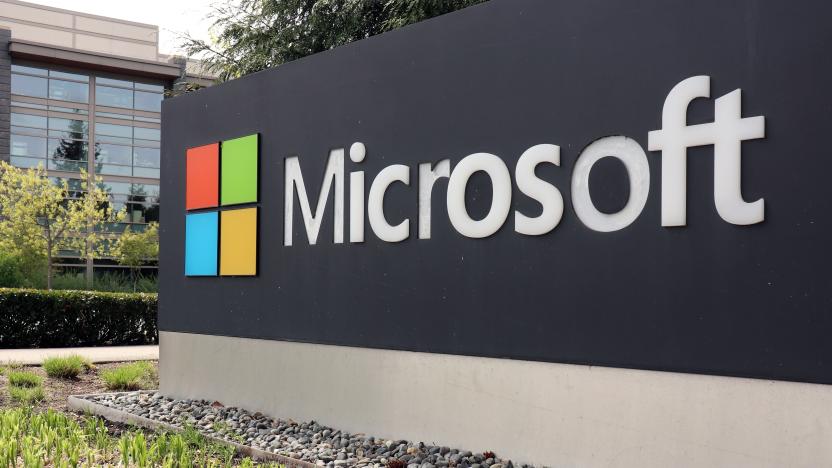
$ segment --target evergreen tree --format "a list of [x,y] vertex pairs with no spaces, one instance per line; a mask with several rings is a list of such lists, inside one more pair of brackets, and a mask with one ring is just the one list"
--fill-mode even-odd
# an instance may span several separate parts
[[216,6],[210,16],[214,20],[211,30],[214,40],[206,41],[186,37],[183,46],[189,55],[200,57],[208,71],[217,75],[220,81],[232,79],[319,52],[482,2],[487,0],[237,0],[228,5]]

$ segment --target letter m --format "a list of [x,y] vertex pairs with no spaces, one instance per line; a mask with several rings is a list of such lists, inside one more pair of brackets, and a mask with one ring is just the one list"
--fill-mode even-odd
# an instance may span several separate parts
[[316,244],[330,190],[334,181],[334,243],[343,243],[344,221],[344,149],[335,149],[330,151],[314,215],[312,213],[297,155],[285,159],[285,169],[284,246],[291,246],[293,241],[293,221],[295,193],[296,192],[310,245]]

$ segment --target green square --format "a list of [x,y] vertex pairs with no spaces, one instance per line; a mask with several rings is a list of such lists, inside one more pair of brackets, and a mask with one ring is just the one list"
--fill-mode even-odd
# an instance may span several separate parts
[[231,205],[257,202],[258,184],[258,134],[256,134],[221,142],[221,187],[220,191],[221,205]]

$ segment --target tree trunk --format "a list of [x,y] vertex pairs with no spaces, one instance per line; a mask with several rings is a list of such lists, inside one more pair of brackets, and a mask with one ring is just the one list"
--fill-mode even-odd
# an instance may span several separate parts
[[52,290],[52,264],[53,260],[52,255],[52,245],[51,240],[47,240],[47,288],[48,290]]
[[[87,237],[85,241],[85,247],[86,265],[85,272],[86,286],[88,290],[92,290],[94,281],[94,255],[92,242],[91,242],[89,237]],[[88,217],[85,229],[85,234],[88,236],[91,231],[95,227],[92,227],[92,220]],[[92,175],[91,171],[88,175],[88,187],[92,185],[94,181]]]
[[86,286],[88,290],[93,290],[94,272],[94,261],[93,257],[91,253],[91,244],[88,239],[85,246],[86,262],[85,272]]

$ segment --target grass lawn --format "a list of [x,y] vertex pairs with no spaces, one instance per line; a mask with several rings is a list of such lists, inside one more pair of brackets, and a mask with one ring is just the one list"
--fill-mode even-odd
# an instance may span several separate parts
[[144,467],[181,467],[280,466],[276,464],[258,464],[247,458],[241,460],[230,446],[210,442],[196,431],[188,429],[181,433],[160,433],[105,421],[93,416],[75,414],[67,409],[68,395],[109,392],[120,390],[154,389],[158,387],[157,362],[96,364],[82,364],[83,370],[75,376],[77,368],[74,362],[53,362],[46,365],[52,377],[40,366],[23,366],[0,363],[0,467],[15,466],[35,467],[91,467],[105,466]]

